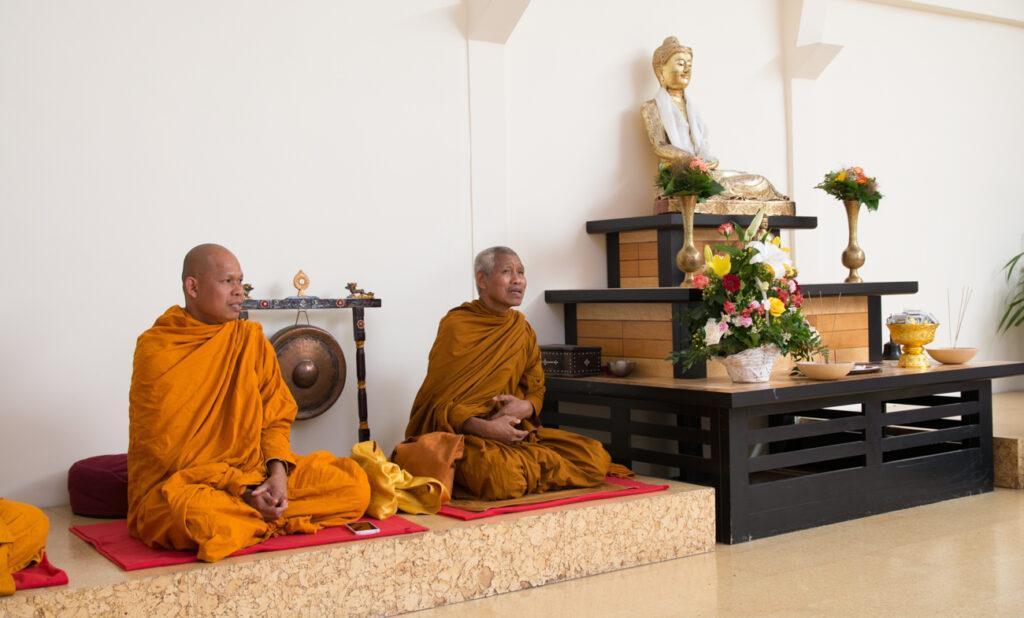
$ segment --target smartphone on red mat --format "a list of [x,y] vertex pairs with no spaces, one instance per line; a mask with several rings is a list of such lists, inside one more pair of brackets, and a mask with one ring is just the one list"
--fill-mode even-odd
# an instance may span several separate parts
[[371,535],[379,533],[380,529],[372,523],[367,521],[359,521],[350,523],[346,524],[346,526],[350,531],[357,535]]

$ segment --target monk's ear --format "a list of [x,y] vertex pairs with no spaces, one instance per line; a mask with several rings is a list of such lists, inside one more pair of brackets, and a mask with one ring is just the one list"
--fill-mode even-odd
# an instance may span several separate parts
[[484,272],[476,272],[475,277],[476,285],[478,292],[482,292],[485,288],[487,277]]
[[183,282],[183,289],[186,297],[194,299],[198,297],[198,278],[191,276],[186,276]]

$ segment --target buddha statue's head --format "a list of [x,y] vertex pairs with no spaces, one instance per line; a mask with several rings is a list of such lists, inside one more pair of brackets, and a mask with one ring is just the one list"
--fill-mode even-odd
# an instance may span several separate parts
[[665,88],[671,90],[683,90],[688,86],[691,77],[693,53],[692,49],[681,44],[676,37],[667,37],[661,46],[656,49],[653,55],[652,66],[660,84]]

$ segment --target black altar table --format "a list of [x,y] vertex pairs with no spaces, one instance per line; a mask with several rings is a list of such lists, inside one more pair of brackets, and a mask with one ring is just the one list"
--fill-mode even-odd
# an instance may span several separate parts
[[689,379],[657,378],[549,378],[542,417],[546,426],[596,430],[610,436],[606,445],[614,460],[627,466],[639,460],[669,469],[663,476],[715,486],[718,541],[736,543],[810,527],[993,490],[991,379],[1024,373],[1024,362],[980,362],[957,366],[935,366],[928,370],[910,370],[887,366],[879,373],[852,376],[832,382],[818,382],[800,377],[779,377],[766,384],[734,384],[726,378]]

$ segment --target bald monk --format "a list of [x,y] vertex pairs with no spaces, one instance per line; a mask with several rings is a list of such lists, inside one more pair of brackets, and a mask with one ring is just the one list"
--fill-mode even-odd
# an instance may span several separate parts
[[232,252],[218,245],[199,245],[185,256],[182,275],[185,307],[171,306],[137,341],[130,395],[130,437],[128,457],[129,532],[150,546],[182,550],[197,549],[198,559],[213,562],[277,534],[312,533],[323,527],[342,525],[362,517],[370,498],[367,476],[354,461],[321,451],[305,456],[294,455],[290,447],[290,430],[298,408],[282,377],[275,353],[258,323],[238,320],[243,299],[241,267]]
[[[517,254],[507,247],[493,247],[480,253],[475,259],[475,277],[480,299],[453,308],[441,321],[429,359],[427,375],[417,395],[406,431],[407,438],[438,431],[464,434],[465,444],[464,458],[456,464],[455,483],[461,494],[484,500],[504,500],[557,489],[599,485],[613,465],[601,442],[569,432],[542,427],[539,416],[545,391],[543,370],[535,333],[522,314],[511,309],[521,304],[527,283],[523,265]],[[618,465],[616,472],[628,471]]]
[[41,510],[33,506],[0,498],[0,596],[12,595],[15,591],[15,584],[12,574],[40,561],[43,556],[49,525],[48,518]]

